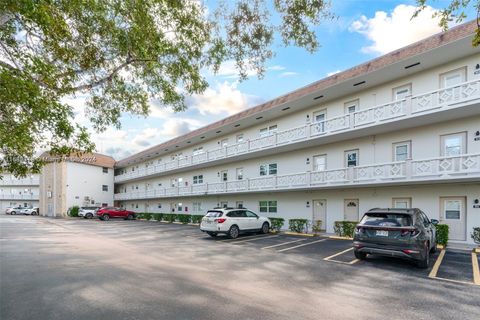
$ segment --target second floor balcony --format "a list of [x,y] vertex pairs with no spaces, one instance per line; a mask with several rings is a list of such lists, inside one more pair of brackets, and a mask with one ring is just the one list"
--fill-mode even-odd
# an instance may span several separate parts
[[5,177],[1,180],[0,181],[0,185],[11,186],[38,186],[39,184],[39,178],[37,177],[26,178],[18,179]]
[[5,193],[7,194],[1,194],[0,192],[0,200],[39,200],[39,195],[37,194],[11,194]]
[[[320,122],[310,123],[282,131],[275,132],[265,136],[211,150],[206,150],[202,153],[188,156],[181,156],[172,161],[160,163],[115,176],[115,183],[138,179],[145,177],[158,175],[221,160],[257,152],[265,152],[274,148],[281,148],[294,144],[298,144],[299,148],[308,143],[326,137],[331,137],[344,133],[382,126],[388,126],[391,122],[418,118],[420,116],[427,116],[451,110],[465,110],[469,107],[480,115],[480,80],[475,80],[457,85],[428,92],[383,104],[325,120]],[[442,117],[439,121],[463,115],[459,112]],[[432,121],[432,117],[422,119],[422,123],[426,124]]]
[[191,196],[225,194],[298,190],[303,190],[342,187],[388,185],[412,183],[447,182],[464,181],[474,181],[480,179],[480,154],[463,154],[463,155],[416,160],[410,160],[362,166],[335,169],[323,171],[303,172],[283,175],[265,176],[233,181],[217,182],[186,186],[164,188],[160,188],[115,194],[115,200],[134,200]]

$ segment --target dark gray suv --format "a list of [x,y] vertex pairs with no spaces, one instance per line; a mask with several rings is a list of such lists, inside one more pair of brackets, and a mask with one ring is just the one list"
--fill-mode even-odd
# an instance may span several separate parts
[[356,258],[364,260],[368,254],[373,254],[410,259],[416,261],[418,266],[422,268],[428,268],[430,260],[430,253],[434,253],[436,249],[436,237],[435,226],[439,220],[430,220],[424,212],[417,208],[407,209],[386,208],[386,209],[376,208],[370,210],[365,214],[355,229],[353,245]]

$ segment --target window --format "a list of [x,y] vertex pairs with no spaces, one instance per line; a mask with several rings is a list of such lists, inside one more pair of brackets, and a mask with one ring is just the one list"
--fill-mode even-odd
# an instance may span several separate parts
[[102,185],[102,191],[108,191],[108,185]]
[[462,204],[460,200],[445,200],[445,219],[450,220],[460,220],[461,218],[461,206]]
[[358,148],[357,150],[353,150],[345,151],[345,158],[346,166],[349,167],[358,166],[358,152],[359,154]]
[[178,212],[182,212],[183,210],[183,203],[177,203],[177,210]]
[[194,148],[192,154],[193,155],[198,155],[203,153],[204,152],[203,147],[196,147],[198,148]]
[[242,134],[238,134],[236,137],[236,142],[239,143],[240,143],[244,142],[244,135]]
[[236,174],[237,180],[243,180],[243,168],[237,168],[236,170]]
[[274,175],[277,174],[277,165],[276,163],[272,163],[270,164],[261,164],[260,167],[260,176],[270,175]]
[[162,208],[162,204],[160,203],[158,203],[157,208],[161,209]]
[[325,171],[326,169],[326,155],[318,155],[313,157],[313,171]]
[[229,207],[228,206],[228,202],[223,201],[221,202],[220,203],[220,207],[225,208]]
[[263,213],[277,213],[277,201],[260,201],[259,204],[259,211]]
[[393,145],[393,149],[394,161],[404,161],[408,159],[411,159],[411,142],[409,141],[405,141],[407,142],[403,142],[395,143]]
[[393,207],[396,208],[411,208],[411,198],[394,198],[392,199]]
[[445,135],[441,136],[441,145],[442,147],[441,152],[441,156],[454,156],[466,153],[465,140],[466,142],[466,131],[461,133]]
[[200,202],[193,202],[193,212],[199,212],[203,211],[202,207],[202,203]]
[[392,91],[393,99],[396,100],[401,100],[406,98],[406,97],[411,95],[411,84],[407,84],[399,87],[393,88]]
[[102,172],[104,173],[108,173],[108,167],[102,167]]
[[245,211],[247,217],[252,218],[258,218],[258,215],[257,215],[251,211],[247,210],[248,211]]
[[224,171],[222,171],[220,177],[221,175],[221,181],[228,181],[228,171],[226,170]]
[[198,176],[193,176],[193,184],[202,184],[203,182],[203,175],[196,175]]
[[349,114],[352,113],[356,112],[358,108],[359,102],[358,98],[357,100],[350,101],[344,104],[345,109],[345,113]]
[[236,208],[241,208],[239,209],[244,208],[243,203],[243,201],[236,201]]
[[442,88],[451,87],[457,85],[466,81],[466,67],[465,67],[447,72],[440,75],[440,87]]
[[278,128],[277,125],[271,125],[271,126],[263,128],[260,129],[260,137],[264,137],[272,134],[276,132]]

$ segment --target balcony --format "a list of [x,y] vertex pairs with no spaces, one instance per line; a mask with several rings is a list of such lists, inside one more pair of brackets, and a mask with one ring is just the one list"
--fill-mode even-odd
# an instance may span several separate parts
[[254,139],[217,149],[207,151],[201,154],[181,157],[173,161],[157,164],[121,175],[115,176],[115,183],[147,177],[218,160],[232,158],[246,154],[314,140],[323,137],[331,137],[339,134],[390,123],[396,121],[424,116],[444,111],[462,108],[467,104],[477,103],[480,98],[480,80],[475,80],[451,87],[440,89],[358,111],[353,113],[331,118],[321,122],[310,123],[266,136]]
[[480,154],[464,154],[464,155],[417,160],[413,160],[344,168],[314,172],[305,172],[285,175],[265,176],[233,181],[210,183],[196,185],[154,189],[115,194],[115,200],[132,200],[205,195],[257,192],[264,191],[268,192],[277,191],[302,190],[342,187],[386,185],[413,183],[451,182],[475,180],[480,179]]
[[9,179],[5,178],[2,180],[0,180],[0,185],[7,186],[28,186],[39,185],[39,178],[37,177],[35,178],[13,179]]
[[39,195],[37,194],[0,194],[0,200],[39,200]]

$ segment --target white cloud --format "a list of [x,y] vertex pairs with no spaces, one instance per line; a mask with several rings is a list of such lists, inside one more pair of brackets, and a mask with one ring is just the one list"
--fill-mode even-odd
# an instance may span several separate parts
[[372,19],[362,16],[351,24],[350,31],[360,33],[373,42],[373,44],[362,48],[362,52],[367,53],[377,53],[384,54],[412,43],[442,31],[438,24],[439,18],[432,18],[432,15],[438,10],[428,6],[415,18],[411,19],[417,7],[402,4],[395,7],[393,11],[389,13],[382,11],[377,11]]
[[210,87],[201,95],[193,96],[189,107],[196,109],[203,115],[208,115],[206,114],[215,115],[224,114],[231,115],[242,111],[259,102],[259,97],[254,96],[243,93],[238,89],[236,83],[231,83],[226,82],[219,84],[214,88]]
[[298,73],[296,72],[292,72],[286,71],[288,72],[283,72],[278,76],[281,77],[289,77],[298,75]]
[[[220,76],[224,78],[234,79],[238,79],[239,77],[238,70],[236,66],[236,62],[233,60],[229,60],[222,63],[216,75]],[[258,73],[253,69],[251,68],[246,70],[246,76],[249,77],[256,75]]]
[[327,77],[337,74],[341,72],[341,70],[334,70],[336,71],[329,72],[327,73]]
[[278,71],[284,70],[287,69],[283,66],[279,65],[273,65],[275,66],[268,67],[267,70]]

